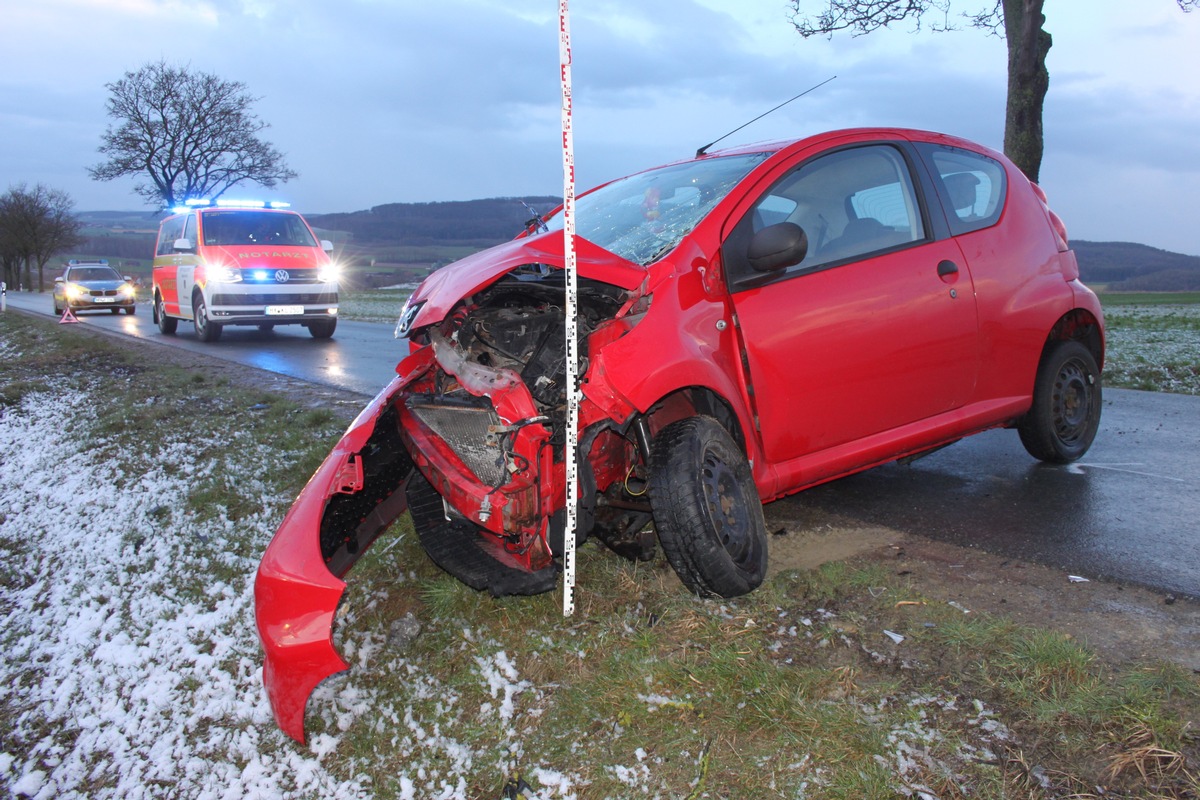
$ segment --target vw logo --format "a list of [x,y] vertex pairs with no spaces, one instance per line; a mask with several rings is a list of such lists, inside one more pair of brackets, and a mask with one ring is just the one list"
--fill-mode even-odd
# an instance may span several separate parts
[[274,276],[277,283],[287,283],[290,279],[290,275],[288,271],[283,269],[280,269],[275,272]]

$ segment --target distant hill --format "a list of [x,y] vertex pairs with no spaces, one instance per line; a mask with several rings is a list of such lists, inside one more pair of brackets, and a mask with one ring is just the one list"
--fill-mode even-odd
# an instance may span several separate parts
[[[428,270],[474,251],[513,239],[532,216],[529,207],[541,215],[560,205],[561,198],[553,196],[529,196],[446,202],[387,204],[356,212],[305,215],[322,236],[333,239],[347,261],[371,269],[388,264],[415,264],[419,270]],[[1071,246],[1075,250],[1084,281],[1114,291],[1200,291],[1200,258],[1134,243],[1073,240]],[[122,259],[133,264],[151,258],[159,214],[146,211],[94,211],[78,213],[87,242],[79,251],[87,256]]]
[[412,246],[455,245],[487,247],[513,238],[534,215],[529,208],[542,215],[561,204],[561,198],[550,196],[532,196],[516,198],[499,198],[465,201],[422,203],[397,203],[377,206],[365,211],[305,216],[315,227],[349,233],[357,246],[406,245]]
[[1103,284],[1108,291],[1200,291],[1200,257],[1175,253],[1140,244],[1121,242],[1096,242],[1072,240],[1071,245],[1076,254],[1084,283]]

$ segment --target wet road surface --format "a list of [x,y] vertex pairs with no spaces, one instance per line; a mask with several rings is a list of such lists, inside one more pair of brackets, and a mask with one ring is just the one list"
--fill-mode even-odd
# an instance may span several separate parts
[[[1118,580],[1200,600],[1200,397],[1106,389],[1102,425],[1094,444],[1084,460],[1068,466],[1043,465],[1025,454],[1015,431],[997,430],[972,437],[909,464],[889,464],[776,502],[838,517],[843,523],[882,526],[1062,569],[1067,575]],[[227,328],[219,342],[207,345],[196,340],[191,324],[181,322],[177,336],[163,336],[151,322],[149,306],[141,305],[136,315],[85,314],[82,323],[141,338],[153,343],[184,348],[298,378],[372,396],[390,381],[407,343],[393,339],[391,325],[340,321],[333,340],[314,340],[302,326],[285,326],[265,334],[254,328]],[[51,315],[50,295],[8,292],[9,305]]]
[[1111,389],[1105,390],[1101,430],[1083,460],[1067,466],[1046,465],[1027,456],[1014,430],[996,430],[974,436],[908,464],[891,464],[806,491],[778,502],[837,516],[845,522],[876,525],[1062,569],[1067,575],[1117,580],[1200,599],[1200,397]]

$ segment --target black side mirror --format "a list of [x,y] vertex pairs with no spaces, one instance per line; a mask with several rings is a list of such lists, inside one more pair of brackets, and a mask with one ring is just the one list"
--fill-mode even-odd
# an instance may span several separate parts
[[753,235],[748,246],[747,259],[750,266],[756,271],[765,272],[775,271],[799,264],[806,257],[808,244],[807,235],[801,227],[791,222],[782,222],[765,227]]

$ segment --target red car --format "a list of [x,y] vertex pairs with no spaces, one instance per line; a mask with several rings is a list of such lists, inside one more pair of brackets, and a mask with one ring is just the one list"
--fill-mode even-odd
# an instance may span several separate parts
[[[949,135],[897,129],[861,129],[706,154],[605,184],[577,200],[580,496],[577,542],[593,536],[627,558],[650,559],[659,545],[686,587],[700,596],[737,596],[758,587],[768,567],[762,503],[893,460],[918,455],[987,429],[1012,426],[1034,458],[1064,464],[1085,454],[1099,426],[1104,333],[1101,305],[1082,282],[1062,223],[1047,207],[1045,195],[1000,154]],[[320,680],[347,667],[332,645],[331,624],[348,570],[386,527],[407,509],[431,560],[466,583],[495,595],[538,593],[556,586],[565,526],[565,432],[564,243],[561,214],[554,213],[513,240],[436,271],[407,300],[397,330],[412,347],[390,385],[364,410],[301,493],[263,557],[256,583],[256,618],[266,657],[265,680],[279,725],[301,741],[306,698]]]

